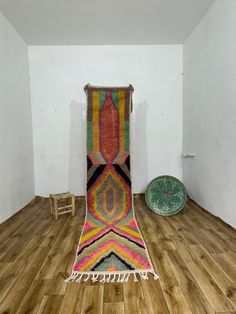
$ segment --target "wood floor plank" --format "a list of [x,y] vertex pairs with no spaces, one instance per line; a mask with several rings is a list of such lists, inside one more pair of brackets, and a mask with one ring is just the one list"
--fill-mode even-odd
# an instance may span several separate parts
[[[68,232],[68,226],[67,228],[68,221],[69,220],[66,220],[64,226],[61,226],[60,230],[58,230],[57,238],[55,238],[55,243],[51,242],[47,244],[50,250],[49,253],[37,275],[37,279],[50,279],[52,278],[54,273],[58,270],[58,265],[62,257],[63,252],[65,247],[71,236],[71,233]],[[47,242],[47,236],[44,241]],[[41,246],[45,248],[45,245]]]
[[216,241],[218,246],[220,247],[222,252],[226,251],[235,250],[236,239],[229,238],[227,239],[223,239],[218,233],[211,229],[210,229],[206,232],[208,239],[209,237],[212,241]]
[[18,230],[12,237],[3,243],[0,250],[1,254],[0,262],[9,262],[13,261],[16,257],[22,250],[27,242],[25,240],[29,238],[29,234],[33,236],[36,226],[37,226],[41,224],[41,219],[37,224],[37,220],[33,217],[30,217],[30,218],[27,225],[23,225],[22,230],[20,227]]
[[[146,204],[145,208],[149,211],[149,215],[145,215],[143,218],[141,215],[138,215],[138,222],[144,237],[146,243],[158,243],[160,247],[164,250],[165,249],[175,249],[171,239],[165,231],[163,227],[157,219],[156,215],[149,210]],[[139,204],[139,206],[135,207],[139,214],[143,212],[143,208],[141,208],[140,200],[136,197],[137,204]]]
[[206,313],[213,314],[215,311],[211,307],[207,299],[202,292],[198,286],[193,276],[177,251],[164,251],[178,280],[181,290],[182,290],[191,310],[195,314],[199,314]]
[[179,234],[185,239],[186,243],[191,244],[198,244],[198,242],[192,233],[190,228],[183,223],[182,218],[184,214],[180,213],[180,215],[172,217],[171,216],[170,222],[176,229],[177,233]]
[[203,265],[207,271],[211,276],[222,291],[224,294],[230,301],[234,306],[236,309],[236,282],[233,282],[222,270],[211,255],[200,245],[192,245],[191,248],[192,252],[196,255]]
[[191,314],[192,312],[182,291],[180,287],[173,284],[170,279],[170,281],[167,282],[164,289],[163,288],[163,293],[166,300],[167,305],[170,313],[187,314]]
[[90,286],[86,285],[84,291],[84,295],[82,307],[81,312],[81,314],[84,313],[103,314],[103,291],[104,287],[103,285],[97,286]]
[[210,220],[209,222],[207,219],[203,220],[198,220],[199,216],[197,211],[193,211],[191,207],[190,209],[190,217],[195,217],[193,218],[197,220],[198,226],[200,228],[205,231],[204,232],[204,233],[207,237],[209,239],[213,242],[216,242],[218,247],[220,248],[221,252],[229,250],[234,250],[235,248],[236,239],[236,235],[235,233],[235,237],[230,236],[225,233],[220,232],[220,230],[215,222],[215,224]]
[[161,216],[157,218],[159,222],[162,226],[164,230],[166,235],[169,237],[170,237],[176,234],[176,229],[171,225],[170,220],[172,220],[168,217]]
[[160,285],[160,281],[158,280],[154,280],[151,276],[148,281],[146,280],[142,280],[141,283],[142,288],[145,302],[146,303],[147,313],[150,314],[168,314],[169,312],[165,297],[164,296],[162,289]]
[[124,283],[123,286],[124,296],[125,312],[128,313],[147,314],[149,314],[148,313],[144,296],[142,287],[140,281],[138,282],[134,282],[132,277],[131,277],[128,283]]
[[232,250],[225,252],[226,255],[235,265],[236,261],[235,263],[236,259],[236,251],[230,251]]
[[41,268],[36,277],[38,279],[52,279],[56,269],[62,256],[62,253],[59,253],[51,252],[47,257],[44,262]]
[[[214,253],[221,253],[222,251],[215,241],[213,241],[207,237],[208,236],[204,233],[204,229],[200,228],[202,227],[197,226],[197,220],[190,217],[187,211],[186,211],[184,215],[182,216],[182,220],[184,224],[189,226],[190,229],[193,236],[194,236],[198,243],[202,244],[207,250],[208,251]],[[201,232],[198,231],[202,230],[201,231]]]
[[148,209],[143,195],[134,197],[137,220],[141,231],[145,239],[154,268],[160,276],[160,280],[156,281],[149,274],[150,280],[134,282],[132,275],[127,283],[102,284],[98,282],[65,283],[64,281],[70,273],[74,262],[75,254],[85,217],[85,198],[76,199],[76,216],[63,215],[56,221],[50,214],[49,200],[45,198],[38,198],[0,226],[0,313],[58,313],[62,314],[101,313],[142,313],[188,313],[199,314],[206,313],[231,314],[236,312],[236,231],[190,201],[181,213],[172,217],[162,217],[155,214]]
[[43,298],[47,294],[49,282],[48,280],[34,280],[32,284],[22,300],[16,314],[31,313],[35,313],[38,311]]
[[56,221],[54,220],[52,216],[48,216],[48,218],[47,218],[50,222],[49,226],[46,227],[40,234],[43,239],[44,239],[43,243],[39,243],[39,246],[42,247],[44,246],[51,247],[53,246],[65,224],[67,224],[67,222],[69,218],[68,216],[62,216],[60,220]]
[[154,265],[156,270],[157,270],[160,277],[160,283],[163,293],[165,299],[170,313],[192,313],[183,293],[174,274],[170,265],[163,251],[159,250],[158,245],[151,244],[153,245],[149,245],[149,250],[151,255],[156,257],[154,261]]
[[105,285],[104,288],[104,303],[119,303],[124,301],[123,286],[123,284],[119,283],[110,283],[109,285]]
[[4,276],[7,270],[8,269],[12,268],[13,263],[11,262],[7,263],[0,263],[0,280],[2,276]]
[[[165,233],[164,229],[162,229],[158,228],[156,233],[157,241],[155,242],[150,242],[153,243],[158,243],[158,246],[163,250],[175,250],[175,247],[172,240],[170,236]],[[151,218],[150,220],[150,224],[155,225],[157,225],[157,222],[155,220],[151,222]],[[160,225],[159,226],[160,228]]]
[[66,288],[61,306],[59,312],[60,314],[69,313],[81,313],[84,295],[85,284],[86,283],[82,282],[80,284],[74,283],[68,284]]
[[231,312],[227,311],[229,312],[216,312],[216,314],[236,314],[236,311],[229,311]]
[[56,269],[54,273],[54,276],[58,274],[58,273],[62,273],[65,279],[71,274],[72,267],[75,259],[75,255],[76,249],[79,239],[79,237],[81,230],[80,231],[78,235],[78,233],[74,231],[70,233],[70,236],[62,253],[61,259],[59,261]]
[[1,304],[4,299],[16,281],[17,279],[18,274],[24,270],[24,262],[21,262],[17,263],[10,263],[10,266],[8,262],[8,268],[5,268],[5,272],[2,275],[0,279],[0,307],[1,309]]
[[37,314],[51,314],[58,313],[60,306],[62,302],[63,296],[61,295],[49,295],[51,296],[45,295],[47,296],[44,296],[39,308],[37,312]]
[[217,263],[223,270],[228,276],[232,281],[236,282],[236,266],[235,262],[234,262],[229,258],[225,252],[224,253],[216,254],[211,254],[214,259]]
[[[146,243],[152,242],[156,243],[158,240],[157,236],[158,232],[156,225],[153,229],[153,226],[152,221],[147,215],[142,217],[137,218],[138,223],[142,230],[145,230],[144,234],[143,232],[143,236],[144,238]],[[140,212],[138,205],[136,210]]]
[[49,289],[48,295],[64,295],[66,291],[67,287],[67,285],[65,283],[65,275],[60,272],[57,272],[55,276],[50,280]]
[[30,260],[26,261],[24,269],[19,275],[16,279],[15,283],[13,285],[5,297],[0,305],[0,312],[12,313],[16,313],[17,310],[26,292],[32,283],[40,266],[42,262],[45,258],[47,254],[47,250],[44,248],[38,248],[33,255]]
[[190,200],[189,199],[189,203],[186,205],[189,207],[189,211],[195,213],[193,214],[197,215],[199,220],[202,221],[207,221],[210,226],[211,229],[216,230],[220,232],[226,236],[227,235],[236,239],[236,230],[232,227],[222,221],[222,220],[208,212],[195,203],[194,201]]
[[39,207],[43,202],[41,198],[35,198],[32,202],[27,205],[22,209],[7,220],[0,224],[0,244],[8,239],[11,239],[18,231],[23,225],[26,226],[28,221],[29,221],[29,218],[33,216],[32,212],[36,213],[37,218],[43,214],[42,212],[36,210],[39,208]]
[[192,252],[182,241],[178,239],[179,240],[175,240],[175,244],[180,255],[190,271],[198,285],[206,297],[209,303],[214,311],[222,311],[233,310],[234,308],[227,298],[220,289],[210,275],[203,266],[196,258]]
[[116,303],[104,303],[103,314],[125,314],[124,304],[123,302],[120,302]]

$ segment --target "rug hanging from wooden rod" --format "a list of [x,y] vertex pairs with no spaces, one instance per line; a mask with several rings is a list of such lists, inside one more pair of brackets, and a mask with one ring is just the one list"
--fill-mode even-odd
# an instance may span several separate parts
[[130,118],[133,87],[97,87],[87,84],[85,88],[87,99],[87,183],[86,216],[83,229],[77,249],[75,261],[71,275],[65,282],[73,281],[77,282],[91,280],[103,283],[114,282],[127,282],[131,274],[136,282],[140,278],[146,280],[150,272],[156,280],[160,277],[155,273],[151,263],[146,246],[137,224],[134,213],[131,185],[130,164]]

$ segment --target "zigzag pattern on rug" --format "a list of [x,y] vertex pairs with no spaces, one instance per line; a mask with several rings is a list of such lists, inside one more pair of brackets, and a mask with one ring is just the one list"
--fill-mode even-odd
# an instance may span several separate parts
[[130,116],[133,87],[110,88],[96,87],[87,85],[85,89],[87,96],[87,209],[84,226],[78,247],[72,274],[66,281],[86,281],[90,279],[94,282],[98,280],[102,283],[115,282],[126,282],[132,273],[136,282],[139,277],[144,280],[148,279],[148,273],[152,274],[155,280],[159,278],[154,271],[143,239],[138,227],[134,214],[131,186],[130,165]]

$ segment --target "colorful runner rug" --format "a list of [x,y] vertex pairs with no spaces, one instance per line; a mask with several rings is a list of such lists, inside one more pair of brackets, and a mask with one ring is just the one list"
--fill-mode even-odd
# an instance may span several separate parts
[[78,247],[72,274],[66,281],[75,281],[88,280],[104,282],[127,282],[130,275],[134,276],[135,282],[139,278],[148,279],[148,273],[152,274],[155,280],[159,278],[154,271],[143,239],[139,230],[134,214],[131,187],[130,164],[130,118],[133,86],[119,88],[95,87],[86,84],[85,89],[87,97],[87,211],[84,226]]

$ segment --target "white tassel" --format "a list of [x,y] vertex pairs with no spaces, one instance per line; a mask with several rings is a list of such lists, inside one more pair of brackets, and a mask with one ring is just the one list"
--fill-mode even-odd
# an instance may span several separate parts
[[117,282],[120,282],[120,278],[121,274],[118,274],[118,277]]
[[143,272],[141,272],[140,275],[143,280],[149,279],[147,277],[147,273]]
[[90,277],[90,274],[88,274],[88,275],[84,280],[84,282],[87,282]]
[[127,274],[124,274],[121,280],[120,281],[120,282],[124,282],[126,275]]
[[116,274],[114,274],[114,276],[112,280],[111,279],[111,283],[114,283],[116,278]]
[[75,281],[78,283],[80,283],[81,280],[83,276],[83,274],[80,274],[79,278]]
[[80,274],[79,273],[75,273],[73,280],[75,280]]
[[152,273],[154,277],[154,280],[158,280],[160,277],[153,271],[155,270],[151,270],[150,273]]
[[[124,282],[128,282],[129,277],[131,273],[116,273],[110,274],[112,273],[95,274],[91,273],[86,275],[88,276],[84,279],[84,282],[87,282],[91,277],[92,282],[94,282],[99,281],[99,277],[102,276],[100,283],[110,283],[119,282],[123,283]],[[153,269],[152,270],[133,273],[135,283],[136,282],[138,281],[137,275],[139,275],[142,280],[147,280],[149,279],[148,275],[149,271],[153,276],[155,280],[159,279],[159,276],[155,273]],[[67,283],[72,281],[76,281],[78,283],[83,279],[81,278],[87,274],[76,272],[74,272],[64,281]],[[76,280],[77,276],[79,278]]]
[[124,281],[127,282],[128,282],[128,281],[130,274],[131,273],[128,273]]
[[71,277],[71,281],[72,280],[75,278],[76,274],[77,273],[72,273]]
[[105,275],[104,273],[102,280],[101,278],[100,283],[105,283]]
[[80,273],[72,273],[69,278],[68,278],[64,281],[67,282],[67,283],[71,281],[74,281],[77,277],[79,274]]
[[139,274],[142,280],[143,279],[144,281],[144,273],[143,272],[139,272]]
[[65,279],[66,284],[67,283],[73,280],[73,274],[74,276],[73,272],[67,279]]
[[110,282],[111,274],[109,274],[107,279],[106,282],[109,283]]
[[99,275],[97,275],[93,274],[92,278],[92,282],[94,282],[98,281],[98,279]]

